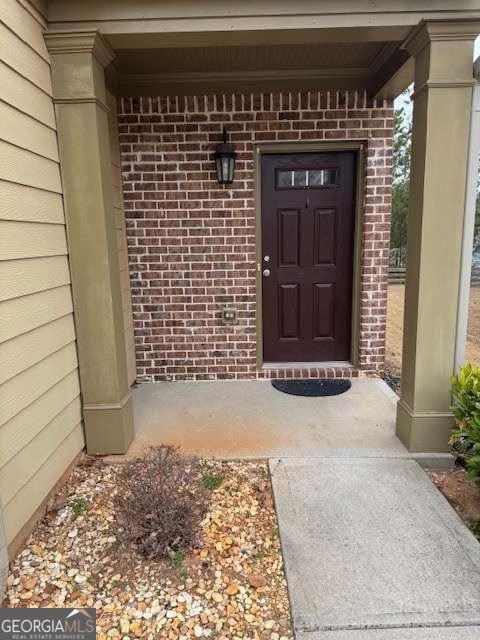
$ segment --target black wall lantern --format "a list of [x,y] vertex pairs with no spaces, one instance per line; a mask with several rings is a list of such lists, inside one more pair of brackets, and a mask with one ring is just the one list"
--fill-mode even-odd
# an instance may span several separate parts
[[227,142],[227,132],[225,126],[223,129],[223,143],[217,146],[214,156],[216,167],[217,179],[220,184],[232,184],[234,177],[235,163],[237,155],[232,145]]

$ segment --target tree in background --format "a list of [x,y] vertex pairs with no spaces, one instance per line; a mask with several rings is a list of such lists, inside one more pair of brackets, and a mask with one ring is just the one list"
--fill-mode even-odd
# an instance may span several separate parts
[[409,197],[410,179],[411,138],[412,130],[411,120],[405,107],[396,109],[394,117],[394,166],[392,200],[391,241],[391,248],[398,249],[405,249],[406,245],[407,231],[407,218]]

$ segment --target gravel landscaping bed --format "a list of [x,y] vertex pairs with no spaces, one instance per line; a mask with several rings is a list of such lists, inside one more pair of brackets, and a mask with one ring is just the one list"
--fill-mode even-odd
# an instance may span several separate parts
[[205,462],[204,466],[209,477],[218,488],[209,487],[211,498],[207,515],[203,520],[196,549],[185,555],[178,553],[168,560],[147,560],[132,546],[118,540],[112,499],[116,490],[116,477],[121,466],[86,458],[73,472],[60,494],[55,497],[46,516],[37,526],[11,566],[4,607],[95,607],[97,611],[97,637],[188,639],[192,638],[284,640],[292,638],[288,597],[267,464],[261,462]]
[[386,366],[383,375],[383,379],[393,391],[399,395],[400,393],[400,382],[401,384],[400,374],[392,372],[388,366]]

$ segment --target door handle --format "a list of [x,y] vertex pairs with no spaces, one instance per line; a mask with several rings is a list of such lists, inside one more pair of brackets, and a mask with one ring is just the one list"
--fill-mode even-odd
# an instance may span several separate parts
[[263,272],[262,271],[264,277],[269,277],[270,275],[270,270],[268,269],[264,269]]

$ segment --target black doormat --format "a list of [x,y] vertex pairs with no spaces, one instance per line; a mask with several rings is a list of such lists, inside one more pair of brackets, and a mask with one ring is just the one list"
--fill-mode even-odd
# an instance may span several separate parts
[[271,384],[276,389],[284,393],[293,395],[313,397],[324,396],[332,396],[344,393],[351,388],[351,381],[347,379],[313,379],[311,380],[273,380]]

